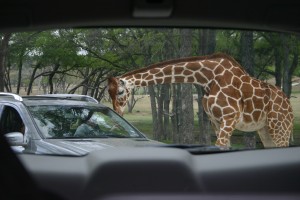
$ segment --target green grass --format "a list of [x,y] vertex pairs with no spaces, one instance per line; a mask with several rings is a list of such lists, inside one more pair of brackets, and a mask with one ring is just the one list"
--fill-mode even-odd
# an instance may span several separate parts
[[150,115],[139,115],[135,113],[128,113],[124,115],[124,118],[139,130],[147,136],[147,137],[152,138],[153,132],[153,126],[151,113]]

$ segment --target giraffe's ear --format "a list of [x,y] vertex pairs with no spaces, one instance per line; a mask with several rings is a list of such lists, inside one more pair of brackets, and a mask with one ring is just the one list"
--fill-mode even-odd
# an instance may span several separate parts
[[108,79],[108,84],[110,84],[116,82],[116,78],[112,77],[108,77],[107,81]]
[[113,99],[117,92],[118,84],[117,80],[115,79],[117,78],[111,77],[108,78],[108,83],[107,88],[108,86],[108,91],[112,99]]

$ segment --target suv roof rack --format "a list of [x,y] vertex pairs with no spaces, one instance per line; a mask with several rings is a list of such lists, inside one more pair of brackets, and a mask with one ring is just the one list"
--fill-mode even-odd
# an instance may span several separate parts
[[27,96],[23,96],[24,99],[55,99],[68,100],[72,100],[83,101],[88,102],[99,103],[96,99],[92,97],[87,95],[69,94],[45,94],[43,95],[39,95]]
[[12,97],[16,100],[21,101],[23,101],[23,98],[22,97],[18,95],[13,93],[1,92],[0,91],[0,96],[11,97]]
[[61,98],[75,100],[85,101],[89,102],[100,103],[96,99],[92,97],[87,95],[73,94],[44,94],[42,95],[37,95],[35,96],[51,97]]

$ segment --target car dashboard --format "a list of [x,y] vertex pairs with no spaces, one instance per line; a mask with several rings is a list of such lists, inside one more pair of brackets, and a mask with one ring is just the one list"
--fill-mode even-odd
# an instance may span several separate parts
[[92,152],[85,156],[76,157],[60,156],[46,156],[19,154],[18,156],[35,180],[44,190],[66,199],[139,199],[138,197],[148,198],[153,197],[160,199],[177,198],[191,199],[195,198],[208,199],[219,199],[225,197],[229,199],[238,199],[242,198],[249,199],[299,199],[300,195],[298,185],[300,178],[300,166],[299,153],[300,147],[293,147],[281,149],[274,149],[250,150],[214,153],[194,155],[183,149],[160,147],[136,147],[132,148],[108,149]]

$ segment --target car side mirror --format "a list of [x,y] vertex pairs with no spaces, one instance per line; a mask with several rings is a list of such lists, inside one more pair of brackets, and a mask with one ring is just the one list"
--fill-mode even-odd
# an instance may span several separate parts
[[7,140],[11,146],[25,146],[26,144],[24,142],[24,135],[20,132],[13,132],[5,134],[5,136],[7,139]]

